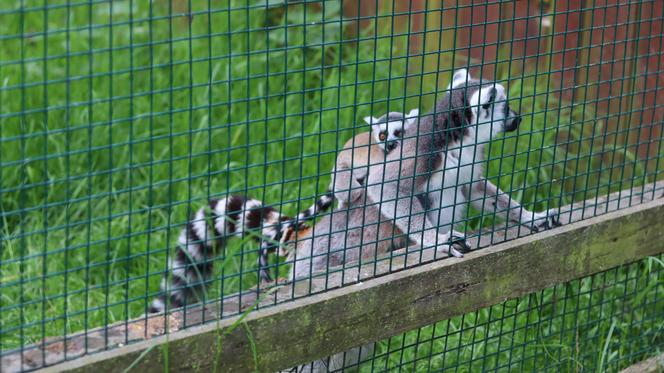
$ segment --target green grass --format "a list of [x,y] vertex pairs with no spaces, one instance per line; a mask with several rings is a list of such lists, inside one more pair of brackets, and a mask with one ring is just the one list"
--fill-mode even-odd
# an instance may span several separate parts
[[661,316],[664,306],[658,296],[664,289],[662,278],[663,264],[660,259],[650,258],[643,261],[557,286],[536,293],[412,331],[377,343],[375,358],[360,364],[362,372],[379,371],[451,371],[468,372],[485,371],[590,372],[618,371],[632,363],[660,353],[664,350],[664,321]]
[[[355,43],[338,21],[338,4],[329,2],[324,15],[301,5],[245,8],[246,1],[215,1],[208,14],[207,2],[193,2],[194,18],[167,15],[184,13],[187,4],[180,1],[70,3],[49,0],[47,12],[40,1],[24,0],[29,11],[19,12],[17,3],[0,6],[0,138],[0,349],[6,350],[56,336],[140,316],[157,291],[166,260],[166,250],[173,247],[182,224],[206,199],[240,192],[282,207],[290,215],[308,205],[327,185],[336,150],[355,132],[368,130],[360,119],[367,114],[414,108],[430,109],[437,91],[448,84],[451,66],[440,71],[405,57],[408,47],[406,36],[390,37],[389,23],[376,26],[378,38],[368,31]],[[518,135],[492,142],[487,175],[531,208],[559,205],[639,184],[652,179],[626,145],[605,143],[602,120],[595,120],[591,105],[565,103],[547,92],[551,79],[541,70],[537,76],[509,77],[510,97],[518,100],[524,121]],[[255,245],[247,240],[231,244],[218,258],[217,279],[209,291],[212,298],[256,285]],[[467,228],[478,228],[482,217],[475,211]],[[596,340],[592,351],[600,351],[603,345]]]

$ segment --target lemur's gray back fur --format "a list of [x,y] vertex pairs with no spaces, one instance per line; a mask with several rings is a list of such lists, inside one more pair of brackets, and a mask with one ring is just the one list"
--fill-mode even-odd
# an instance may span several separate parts
[[401,152],[395,151],[386,157],[385,180],[398,180],[400,176],[403,179],[409,176],[416,175],[416,184],[422,184],[427,174],[433,170],[441,161],[440,152],[444,150],[446,145],[453,141],[458,141],[465,133],[469,124],[470,116],[467,96],[480,87],[479,81],[471,81],[464,87],[454,88],[438,101],[434,112],[422,116],[416,124],[406,129]]
[[345,263],[374,258],[378,255],[396,249],[406,247],[408,243],[408,238],[388,220],[382,218],[378,206],[368,199],[365,194],[362,198],[355,200],[346,208],[338,208],[323,216],[306,234],[297,238],[296,249],[289,258],[288,262],[292,263],[290,278],[294,280],[311,277],[311,274],[320,273],[330,266],[335,266]]

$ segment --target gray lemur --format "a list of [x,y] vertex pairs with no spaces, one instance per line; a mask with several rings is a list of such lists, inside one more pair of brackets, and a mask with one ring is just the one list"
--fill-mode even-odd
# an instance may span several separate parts
[[[380,117],[367,116],[363,120],[372,127],[370,132],[363,132],[349,139],[338,154],[327,193],[321,197],[310,207],[298,215],[298,219],[307,220],[326,210],[337,200],[339,211],[346,210],[351,204],[357,209],[366,193],[365,182],[368,175],[370,165],[383,163],[386,155],[395,150],[401,143],[403,134],[407,128],[416,122],[419,113],[419,109],[412,109],[409,113],[391,112]],[[290,245],[280,245],[279,256],[287,256],[293,259],[293,251],[286,250]],[[300,230],[299,236],[305,237],[312,228],[299,225],[294,227],[291,231]],[[359,215],[359,211],[352,211],[349,220],[355,215]],[[379,243],[380,252],[385,252],[382,248],[386,243]],[[359,224],[361,220],[353,221],[350,225]],[[341,219],[344,214],[337,213],[337,219]],[[317,233],[321,232],[319,227]]]
[[370,166],[384,164],[385,158],[388,154],[399,152],[403,134],[416,122],[419,112],[417,108],[405,115],[397,112],[391,112],[379,118],[369,117],[363,119],[373,127],[371,133],[361,133],[347,141],[337,159],[329,189],[339,202],[338,208],[326,215],[314,226],[288,232],[292,236],[285,238],[286,243],[294,240],[296,244],[282,245],[281,255],[287,255],[292,264],[290,276],[292,280],[304,278],[331,266],[362,259],[373,258],[376,254],[407,246],[409,241],[392,223],[380,216],[380,212],[375,204],[366,198],[366,182]]
[[418,123],[407,128],[400,150],[388,154],[384,165],[371,166],[367,183],[368,198],[378,203],[381,214],[392,222],[414,242],[421,247],[436,247],[456,256],[462,256],[459,250],[468,249],[462,234],[454,231],[452,223],[461,221],[467,201],[478,209],[492,211],[500,217],[514,221],[535,231],[560,225],[556,209],[537,213],[528,211],[493,184],[484,178],[482,164],[484,157],[484,146],[497,134],[516,130],[521,120],[517,113],[508,107],[505,88],[498,83],[470,78],[465,68],[456,71],[444,97],[437,102],[434,113],[421,117]]
[[[175,308],[188,304],[190,298],[202,295],[212,273],[214,256],[230,237],[243,235],[251,231],[258,232],[253,236],[260,244],[258,263],[260,280],[270,281],[267,258],[268,252],[279,246],[281,255],[294,255],[287,248],[296,248],[302,251],[301,256],[311,258],[303,253],[315,251],[319,257],[316,262],[325,263],[327,259],[327,240],[317,236],[315,246],[310,236],[315,230],[303,223],[331,206],[335,199],[335,193],[341,207],[354,205],[355,209],[348,215],[344,212],[322,218],[320,225],[329,227],[331,218],[335,227],[339,227],[342,236],[346,225],[346,218],[354,219],[350,231],[356,236],[362,229],[362,210],[365,202],[359,200],[366,194],[363,184],[368,172],[368,165],[383,161],[387,153],[396,149],[407,126],[415,121],[418,112],[415,108],[406,117],[401,113],[392,112],[379,118],[368,117],[364,120],[371,125],[371,136],[369,132],[360,133],[346,143],[345,147],[339,154],[334,171],[334,179],[329,188],[329,192],[310,207],[293,218],[281,214],[275,208],[265,205],[259,200],[234,195],[226,198],[209,200],[208,206],[200,208],[180,233],[175,253],[168,261],[169,272],[165,273],[160,286],[162,293],[154,299],[149,309],[151,313],[164,311],[168,302]],[[390,224],[384,224],[381,237],[385,240],[377,244],[371,237],[376,235],[376,226],[367,230],[365,240],[356,242],[352,239],[347,242],[358,251],[361,243],[374,242],[374,247],[383,252],[393,248],[389,240],[393,231]],[[344,240],[335,236],[337,244],[334,250],[341,251]],[[303,241],[297,244],[291,241],[295,232]],[[377,221],[378,210],[374,207],[371,211],[373,221]],[[324,231],[318,227],[316,233]],[[307,271],[301,270],[301,277]],[[291,278],[296,272],[293,268]]]
[[[363,119],[372,126],[372,133],[362,133],[349,140],[339,154],[333,172],[333,179],[329,188],[339,202],[337,209],[322,218],[314,227],[292,232],[296,238],[290,248],[288,260],[293,263],[290,273],[291,280],[304,278],[323,271],[329,266],[375,257],[373,256],[406,246],[410,243],[400,230],[380,216],[380,212],[376,205],[366,197],[366,182],[370,166],[384,164],[387,154],[399,152],[404,132],[416,122],[419,111],[413,108],[404,118],[403,114],[391,112],[381,118],[367,117]],[[362,356],[369,354],[373,349],[373,344],[368,345],[283,371],[288,372],[306,373],[336,371],[346,366],[356,364]],[[286,240],[292,242],[292,237]]]
[[[456,71],[445,96],[438,102],[434,113],[421,118],[417,124],[408,127],[400,147],[387,154],[384,164],[376,163],[371,166],[366,184],[368,199],[380,203],[379,207],[373,204],[365,208],[365,224],[374,223],[376,218],[387,217],[397,226],[384,225],[378,230],[379,234],[386,228],[398,232],[406,232],[411,241],[423,247],[441,247],[452,255],[461,256],[460,250],[467,248],[460,235],[452,229],[452,224],[463,216],[465,204],[469,202],[478,209],[491,210],[504,218],[517,222],[535,231],[559,225],[557,210],[535,213],[526,210],[484,177],[481,164],[484,154],[484,145],[499,132],[516,130],[520,122],[518,115],[507,106],[505,89],[501,84],[469,78],[466,69]],[[341,368],[350,364],[355,365],[372,351],[373,343],[291,369],[290,372],[323,372]],[[353,226],[356,217],[351,216],[348,220],[348,226]],[[322,259],[315,258],[313,268]],[[314,253],[318,248],[314,244]]]
[[370,163],[383,163],[385,155],[393,151],[401,142],[405,130],[417,121],[419,110],[414,109],[405,115],[398,112],[391,112],[378,118],[370,116],[365,117],[364,121],[371,126],[371,133],[366,132],[358,134],[346,142],[343,149],[337,157],[335,166],[332,171],[332,180],[328,189],[337,200],[339,208],[344,208],[364,194],[364,182],[368,174]]

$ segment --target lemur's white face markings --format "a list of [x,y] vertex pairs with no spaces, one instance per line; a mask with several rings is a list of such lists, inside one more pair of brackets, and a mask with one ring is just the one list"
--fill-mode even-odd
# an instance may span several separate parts
[[411,125],[417,122],[419,113],[419,109],[412,109],[409,113],[404,116],[402,113],[391,112],[378,118],[370,116],[365,117],[364,120],[367,124],[371,125],[373,138],[379,147],[388,153],[396,148],[402,139],[405,130]]
[[468,85],[468,101],[472,114],[470,123],[469,134],[475,138],[477,142],[486,142],[496,135],[502,132],[510,132],[516,130],[521,120],[518,114],[508,107],[506,89],[500,84],[495,82],[485,81],[480,82],[469,75],[466,69],[460,69],[455,72],[452,82],[447,88],[461,88]]

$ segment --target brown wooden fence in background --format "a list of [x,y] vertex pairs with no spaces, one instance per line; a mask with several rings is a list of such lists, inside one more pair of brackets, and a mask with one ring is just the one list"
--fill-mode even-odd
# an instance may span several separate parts
[[[368,1],[360,0],[344,0],[344,14],[347,19],[360,19],[361,26],[366,27],[375,15],[394,14],[394,26],[402,31],[410,33],[408,50],[413,59],[425,58],[425,66],[442,71],[452,66],[470,65],[472,73],[489,78],[504,78],[522,75],[541,75],[550,80],[549,90],[540,94],[554,95],[571,106],[580,105],[595,117],[605,119],[606,142],[618,142],[643,159],[652,157],[662,150],[653,140],[661,137],[664,114],[664,95],[657,90],[664,82],[661,65],[664,58],[661,53],[663,35],[664,1],[587,0],[579,1],[524,1],[416,0],[409,1],[391,0]],[[416,75],[423,64],[411,63],[411,73]],[[593,121],[593,117],[584,117],[582,121],[584,125]],[[654,163],[647,166],[653,170]]]

